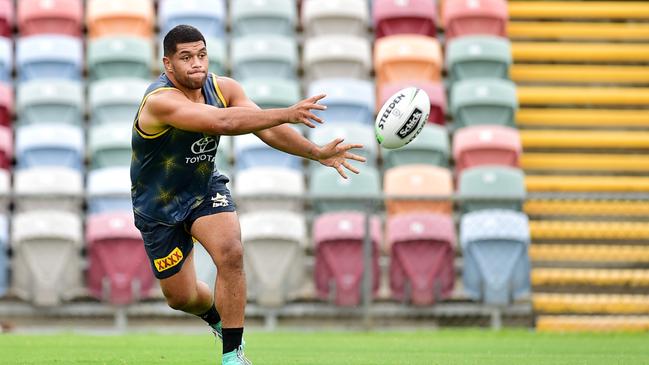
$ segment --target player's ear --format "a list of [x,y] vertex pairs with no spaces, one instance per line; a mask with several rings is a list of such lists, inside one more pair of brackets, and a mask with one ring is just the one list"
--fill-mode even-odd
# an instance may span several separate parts
[[163,58],[163,62],[164,68],[166,72],[172,72],[172,68],[170,59],[168,57],[164,56]]

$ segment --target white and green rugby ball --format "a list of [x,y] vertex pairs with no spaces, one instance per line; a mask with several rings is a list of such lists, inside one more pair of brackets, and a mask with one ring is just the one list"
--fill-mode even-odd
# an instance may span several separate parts
[[429,97],[424,90],[414,87],[409,87],[400,90],[387,99],[380,110],[376,118],[375,125],[375,132],[378,143],[383,147],[389,149],[394,149],[402,147],[412,141],[420,132],[428,120],[430,111],[430,102]]

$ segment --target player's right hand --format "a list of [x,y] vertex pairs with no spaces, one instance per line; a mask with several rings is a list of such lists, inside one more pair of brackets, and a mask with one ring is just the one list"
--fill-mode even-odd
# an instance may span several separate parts
[[306,125],[311,128],[315,128],[315,125],[312,121],[319,123],[324,122],[318,117],[312,113],[311,109],[320,110],[326,110],[326,105],[317,104],[317,102],[325,97],[325,94],[320,94],[303,100],[287,108],[289,111],[289,122],[292,123],[297,124],[301,123]]

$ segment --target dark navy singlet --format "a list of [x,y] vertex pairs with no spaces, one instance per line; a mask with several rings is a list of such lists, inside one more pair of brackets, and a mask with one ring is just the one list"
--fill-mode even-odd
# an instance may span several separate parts
[[[193,209],[209,196],[208,185],[214,170],[214,163],[220,136],[212,136],[201,133],[182,130],[171,126],[155,135],[146,134],[139,127],[138,121],[140,113],[149,96],[161,90],[176,89],[166,75],[162,74],[159,79],[148,87],[136,115],[132,133],[132,159],[130,171],[131,179],[131,192],[134,212],[141,217],[169,224],[176,224],[185,220]],[[221,108],[227,106],[216,82],[216,75],[209,74],[202,88],[202,93],[206,104]]]

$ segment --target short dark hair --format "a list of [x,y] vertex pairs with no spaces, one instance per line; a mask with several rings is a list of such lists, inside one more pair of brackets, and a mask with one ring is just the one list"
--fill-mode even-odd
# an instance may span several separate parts
[[176,26],[169,31],[165,36],[163,42],[164,56],[168,57],[172,55],[176,52],[177,48],[177,44],[182,43],[187,43],[201,41],[206,45],[205,39],[201,32],[196,28],[190,25],[181,24]]

